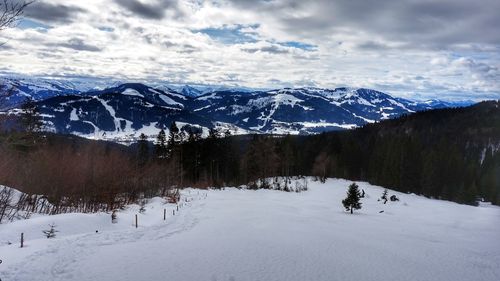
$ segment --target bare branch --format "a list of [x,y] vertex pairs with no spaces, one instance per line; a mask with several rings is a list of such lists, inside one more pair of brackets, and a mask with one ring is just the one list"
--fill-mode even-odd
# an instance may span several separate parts
[[26,7],[32,4],[35,0],[26,1],[6,0],[2,0],[0,3],[0,31],[1,31],[7,28],[15,26],[18,22],[20,18],[23,14]]

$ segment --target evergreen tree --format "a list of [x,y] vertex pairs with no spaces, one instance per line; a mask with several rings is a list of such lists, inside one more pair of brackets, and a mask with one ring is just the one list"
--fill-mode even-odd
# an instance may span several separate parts
[[178,184],[183,185],[184,173],[183,157],[184,159],[182,144],[185,138],[185,133],[180,131],[176,124],[176,122],[172,122],[169,131],[169,137],[167,142],[166,151],[166,156],[169,161],[170,168],[172,172],[172,179],[176,180]]
[[209,130],[209,134],[208,138],[211,139],[216,139],[220,138],[220,134],[218,130],[216,128],[212,128]]
[[41,136],[37,133],[42,131],[42,127],[43,125],[38,108],[35,102],[29,97],[22,106],[22,111],[20,115],[19,124],[24,132],[20,137],[21,138],[16,138],[16,145],[20,150],[24,150],[28,151],[36,148],[38,143],[44,140]]
[[137,159],[139,167],[143,167],[147,162],[149,157],[149,147],[146,135],[142,133],[139,138],[137,145],[138,145],[137,154]]
[[157,139],[155,145],[155,156],[158,158],[162,159],[166,157],[166,135],[164,130],[162,129],[161,129],[157,137]]
[[281,176],[283,176],[287,179],[285,183],[286,187],[288,185],[288,181],[289,177],[293,175],[293,166],[296,162],[294,156],[294,140],[290,134],[287,134],[280,142],[277,147],[278,159],[279,157],[280,172]]
[[176,124],[176,122],[172,122],[170,127],[169,130],[169,135],[166,147],[167,158],[171,158],[173,156],[174,152],[174,151],[181,142],[180,137],[179,129]]
[[441,181],[441,176],[442,164],[439,158],[440,151],[434,148],[429,150],[428,148],[429,152],[423,154],[422,179],[421,177],[422,195],[435,198],[440,195],[439,192],[442,186]]
[[258,135],[254,135],[250,143],[246,153],[243,159],[246,175],[249,181],[254,181],[258,179],[262,180],[261,186],[254,185],[253,188],[269,188],[269,185],[267,181],[269,177],[275,175],[278,169],[278,155],[276,152],[274,139],[269,137]]
[[42,122],[40,116],[38,108],[35,102],[30,98],[26,100],[26,101],[22,106],[22,110],[21,121],[23,128],[26,132],[30,134],[41,131],[42,126]]
[[180,141],[179,136],[180,131],[176,124],[176,122],[172,122],[169,129],[169,137],[168,141],[173,144],[175,145],[179,144]]
[[477,194],[477,187],[475,182],[472,182],[470,185],[461,187],[458,192],[458,202],[471,205],[476,206],[478,205]]
[[349,187],[348,191],[347,192],[347,196],[342,202],[343,205],[346,210],[346,211],[350,211],[352,215],[354,209],[361,209],[362,202],[361,204],[360,200],[361,196],[358,185],[356,183],[352,183]]
[[188,131],[188,135],[187,140],[189,143],[193,143],[200,140],[202,137],[202,130],[197,128],[196,129],[190,128]]
[[198,181],[199,177],[200,168],[201,162],[201,150],[200,145],[201,147],[200,141],[202,138],[202,132],[201,128],[193,127],[187,129],[188,134],[187,141],[183,146],[185,146],[185,152],[183,165],[188,176],[192,182]]
[[188,138],[188,137],[185,132],[181,130],[178,135],[178,143],[181,144],[185,142]]

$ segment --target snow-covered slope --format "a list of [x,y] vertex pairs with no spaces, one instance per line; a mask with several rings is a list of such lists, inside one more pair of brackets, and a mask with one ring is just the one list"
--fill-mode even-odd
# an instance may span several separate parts
[[0,77],[0,110],[3,110],[18,106],[24,102],[28,98],[38,101],[57,96],[75,94],[80,92],[75,86],[68,82],[54,80],[32,79],[12,79]]
[[[350,181],[329,179],[325,184],[309,181],[309,190],[300,194],[266,190],[251,191],[231,188],[221,191],[184,190],[181,198],[190,200],[173,216],[174,205],[166,204],[159,198],[151,200],[143,214],[139,214],[139,228],[133,227],[134,215],[138,213],[139,206],[131,206],[118,214],[118,224],[112,224],[110,214],[70,214],[41,217],[0,225],[0,278],[11,281],[64,280],[105,280],[109,281],[164,280],[188,281],[195,280],[282,280],[287,281],[376,280],[468,281],[472,280],[495,281],[500,279],[500,246],[498,242],[500,230],[500,208],[485,204],[475,207],[389,191],[389,195],[396,194],[401,201],[384,204],[377,201],[383,189],[363,183],[358,183],[367,195],[362,201],[362,209],[351,215],[343,210],[341,203]],[[45,239],[42,232],[52,223],[57,224],[57,238]],[[25,248],[19,248],[19,234],[25,232]],[[167,220],[163,221],[163,208],[167,209]]]

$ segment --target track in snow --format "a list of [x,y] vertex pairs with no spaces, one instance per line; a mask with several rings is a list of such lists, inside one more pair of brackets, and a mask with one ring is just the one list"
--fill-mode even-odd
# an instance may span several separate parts
[[[163,205],[159,198],[148,204],[146,213],[139,215],[139,229],[133,227],[133,217],[139,206],[134,206],[118,215],[119,223],[114,226],[109,221],[109,214],[86,215],[76,214],[36,218],[0,226],[0,258],[5,261],[0,266],[1,281],[56,280],[177,280],[376,280],[500,280],[500,208],[492,206],[471,207],[444,201],[432,200],[417,196],[390,192],[399,196],[402,201],[385,205],[376,201],[382,192],[381,188],[359,183],[369,196],[363,200],[363,209],[353,215],[344,213],[340,202],[343,198],[349,182],[342,180],[328,180],[326,184],[310,183],[310,190],[299,194],[265,190],[254,191],[233,189],[209,192],[206,200],[194,190],[184,192],[184,196],[191,196],[194,200],[181,209],[177,216],[171,217],[172,205],[168,205],[169,215],[166,222],[162,221]],[[12,239],[22,229],[36,239],[27,241],[28,248],[19,249],[17,245],[3,245],[5,238]],[[41,231],[51,221],[55,221],[61,231],[59,237],[51,240],[41,237]],[[97,235],[93,229],[99,227],[100,231]]]

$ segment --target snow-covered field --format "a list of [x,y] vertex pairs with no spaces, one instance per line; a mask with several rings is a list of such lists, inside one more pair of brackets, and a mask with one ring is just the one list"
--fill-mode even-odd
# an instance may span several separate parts
[[[151,200],[143,214],[139,214],[139,228],[132,225],[139,206],[133,206],[118,214],[118,223],[112,225],[110,214],[69,214],[53,216],[38,216],[31,219],[0,225],[0,277],[1,281],[100,280],[134,280],[194,280],[247,280],[251,281],[298,280],[419,280],[426,281],[437,280],[500,281],[500,208],[484,204],[478,208],[394,192],[402,201],[385,205],[376,201],[384,189],[363,183],[358,183],[368,196],[362,200],[364,207],[353,215],[344,212],[341,203],[350,181],[330,179],[325,184],[310,181],[308,192],[290,193],[266,190],[255,191],[232,189],[213,191],[185,190],[182,197],[190,200],[172,217],[173,204],[164,205],[163,200],[158,198]],[[46,239],[41,232],[54,222],[58,231],[56,238]],[[21,231],[26,235],[25,248],[19,248],[19,238]],[[167,220],[163,221],[163,208],[167,208]]]

